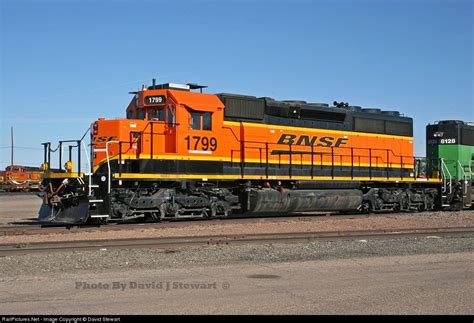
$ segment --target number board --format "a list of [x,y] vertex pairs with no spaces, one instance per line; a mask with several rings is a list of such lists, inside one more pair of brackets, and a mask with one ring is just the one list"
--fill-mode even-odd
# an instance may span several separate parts
[[444,139],[440,139],[440,144],[456,144],[456,139],[454,138],[442,138]]
[[165,104],[166,102],[166,97],[162,95],[158,95],[160,96],[146,96],[144,100],[145,105],[158,105]]

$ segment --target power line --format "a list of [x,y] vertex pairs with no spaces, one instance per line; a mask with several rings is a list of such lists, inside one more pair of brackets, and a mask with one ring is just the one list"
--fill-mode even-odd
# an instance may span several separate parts
[[[30,147],[14,146],[15,150],[17,147],[18,149],[33,150],[44,150],[41,148]],[[9,149],[13,146],[3,146],[5,147],[0,147],[0,149]]]

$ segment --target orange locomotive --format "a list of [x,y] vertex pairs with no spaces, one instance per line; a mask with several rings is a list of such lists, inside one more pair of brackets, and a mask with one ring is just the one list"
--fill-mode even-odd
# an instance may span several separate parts
[[[156,220],[187,217],[220,217],[235,213],[279,213],[303,211],[392,210],[425,210],[434,208],[440,178],[418,178],[417,169],[419,165],[413,154],[413,121],[395,111],[383,111],[334,102],[334,106],[300,101],[278,101],[273,99],[231,94],[202,94],[203,85],[156,84],[153,80],[153,85],[136,92],[126,111],[127,119],[104,120],[100,118],[91,125],[91,154],[92,168],[89,173],[81,173],[81,166],[74,172],[70,153],[67,169],[47,172],[43,184],[46,188],[45,201],[40,212],[40,221],[48,222],[81,223],[95,218],[101,221],[151,217]],[[50,143],[45,143],[45,169],[50,167]],[[80,165],[82,141],[77,141],[78,156],[76,162]]]
[[31,167],[16,165],[11,165],[6,167],[5,171],[0,172],[0,183],[4,191],[24,191],[37,190],[42,176],[42,172],[39,168],[35,167]]

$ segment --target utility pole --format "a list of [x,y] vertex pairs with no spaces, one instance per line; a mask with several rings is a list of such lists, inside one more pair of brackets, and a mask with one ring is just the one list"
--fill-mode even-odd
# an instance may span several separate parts
[[14,164],[14,146],[13,129],[13,125],[11,128],[11,166],[15,165]]

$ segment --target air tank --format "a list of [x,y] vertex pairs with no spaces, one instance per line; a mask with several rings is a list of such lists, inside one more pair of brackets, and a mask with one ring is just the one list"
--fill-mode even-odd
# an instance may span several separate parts
[[283,190],[281,191],[272,189],[251,190],[248,195],[247,211],[254,213],[276,213],[297,212],[320,211],[344,211],[357,210],[362,203],[363,195],[361,191],[356,189],[313,190]]

